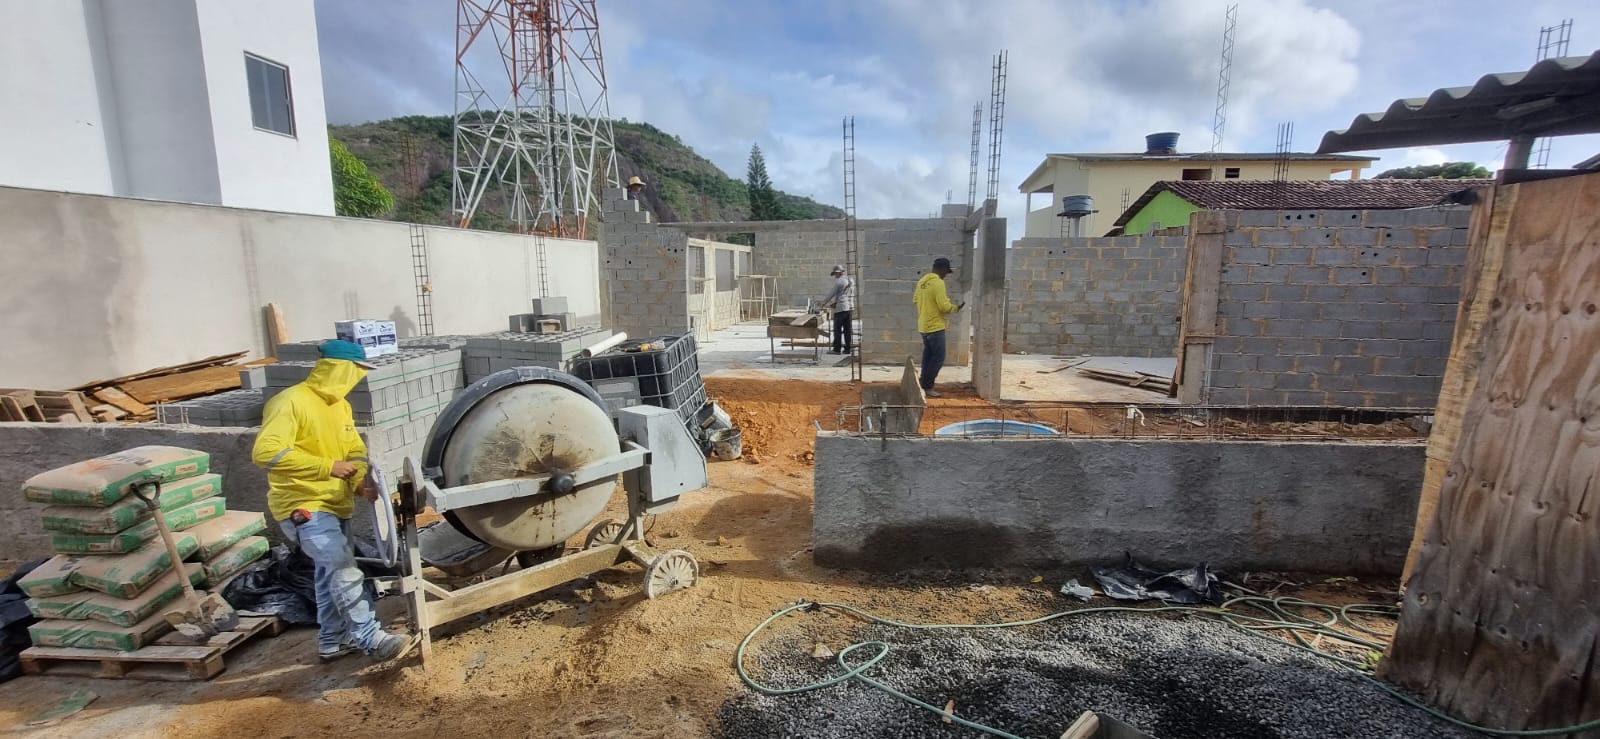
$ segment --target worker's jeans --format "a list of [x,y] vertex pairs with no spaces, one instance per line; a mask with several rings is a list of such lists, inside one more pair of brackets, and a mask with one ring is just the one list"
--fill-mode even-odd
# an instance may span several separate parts
[[832,350],[836,352],[850,353],[852,349],[852,311],[848,310],[834,311],[833,320]]
[[319,627],[318,644],[319,652],[328,653],[338,650],[343,642],[348,642],[365,651],[373,648],[382,632],[372,604],[364,593],[364,576],[356,564],[352,545],[347,535],[348,522],[327,511],[313,512],[310,520],[298,526],[286,520],[279,523],[288,540],[296,543],[315,565],[314,581]]
[[922,334],[923,348],[921,367],[920,384],[924,391],[933,389],[938,375],[944,364],[946,355],[946,332],[942,330],[935,332]]

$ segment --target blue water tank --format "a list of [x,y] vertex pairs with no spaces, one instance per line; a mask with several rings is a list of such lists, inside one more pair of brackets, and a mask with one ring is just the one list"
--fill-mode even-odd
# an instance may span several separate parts
[[1062,202],[1063,209],[1059,216],[1073,218],[1080,218],[1094,213],[1092,196],[1086,195],[1072,195],[1063,197]]
[[1176,153],[1179,136],[1179,132],[1159,132],[1146,135],[1147,147],[1146,154],[1155,155],[1168,155]]

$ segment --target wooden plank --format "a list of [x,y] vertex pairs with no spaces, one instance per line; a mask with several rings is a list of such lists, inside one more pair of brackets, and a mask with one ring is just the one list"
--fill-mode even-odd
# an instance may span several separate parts
[[47,420],[46,413],[37,401],[38,394],[35,390],[17,389],[0,389],[0,394],[11,398],[20,416],[20,420],[35,422],[43,422]]
[[29,420],[17,398],[7,395],[0,395],[0,421],[7,422],[25,422]]
[[234,362],[245,357],[249,351],[241,351],[234,353],[209,357],[191,362],[156,368],[125,376],[95,381],[71,388],[72,390],[87,391],[111,385],[120,385],[128,382],[225,364]]
[[1456,358],[1475,379],[1460,381],[1468,395],[1443,394],[1441,414],[1460,414],[1460,422],[1433,516],[1405,596],[1396,635],[1381,668],[1383,676],[1458,718],[1497,729],[1532,730],[1567,726],[1600,718],[1600,611],[1593,603],[1600,586],[1600,518],[1595,515],[1596,490],[1600,490],[1600,288],[1600,174],[1516,184],[1513,198],[1495,198],[1492,224],[1504,218],[1507,225],[1497,277],[1486,259],[1471,263],[1474,309],[1488,311],[1479,330],[1475,372],[1469,346]]
[[1413,573],[1426,536],[1433,523],[1443,482],[1460,433],[1467,400],[1474,393],[1483,357],[1483,334],[1500,282],[1508,239],[1511,217],[1515,213],[1518,187],[1491,187],[1482,192],[1470,225],[1468,254],[1450,354],[1442,381],[1441,391],[1427,445],[1425,471],[1414,532],[1401,578],[1402,589],[1407,585]]
[[274,360],[258,360],[240,365],[228,364],[124,383],[117,386],[124,392],[140,402],[150,405],[187,399],[239,388],[240,384],[239,369],[272,362]]
[[449,598],[427,603],[426,610],[429,627],[437,626],[535,593],[629,560],[625,549],[622,545],[608,544],[598,546],[507,575],[495,578],[452,592]]
[[1213,339],[1215,334],[1218,298],[1226,221],[1221,211],[1198,211],[1191,216],[1190,234],[1188,238],[1186,271],[1180,306],[1180,327],[1178,347],[1178,365],[1171,382],[1181,403],[1201,403],[1204,396],[1204,382],[1212,361]]
[[153,416],[154,410],[149,406],[136,400],[116,387],[107,387],[96,390],[91,393],[92,397],[102,402],[116,407],[136,418]]
[[285,316],[280,306],[275,303],[268,303],[264,308],[265,319],[267,328],[269,346],[273,356],[277,357],[276,350],[279,345],[289,343],[290,339]]

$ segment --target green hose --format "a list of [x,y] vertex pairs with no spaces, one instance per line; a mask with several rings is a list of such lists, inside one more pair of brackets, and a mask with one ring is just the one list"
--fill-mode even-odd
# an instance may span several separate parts
[[[757,635],[777,620],[796,611],[814,612],[829,609],[852,614],[866,621],[894,627],[923,630],[973,630],[1011,628],[1041,624],[1065,617],[1101,613],[1185,613],[1217,618],[1239,629],[1270,639],[1263,631],[1288,631],[1294,641],[1288,645],[1349,668],[1390,695],[1437,718],[1462,728],[1494,736],[1521,737],[1555,736],[1600,729],[1600,719],[1565,727],[1531,730],[1500,730],[1470,724],[1422,703],[1370,675],[1369,664],[1316,650],[1300,632],[1335,639],[1381,652],[1384,644],[1348,634],[1334,627],[1341,625],[1372,636],[1382,635],[1355,622],[1350,615],[1395,616],[1400,612],[1397,607],[1374,604],[1329,605],[1288,597],[1241,596],[1227,601],[1218,607],[1168,606],[1145,608],[1118,606],[1095,607],[1059,612],[1027,620],[987,624],[914,624],[881,617],[848,605],[823,602],[803,602],[783,608],[765,619],[745,636],[736,650],[736,669],[741,679],[754,691],[771,697],[808,692],[855,680],[967,728],[1007,739],[1024,739],[1016,735],[960,717],[864,675],[888,655],[891,645],[876,640],[848,645],[835,656],[844,673],[802,686],[780,688],[767,686],[754,679],[745,668],[746,650]],[[861,663],[853,665],[846,659],[858,650],[877,650]],[[1293,608],[1314,610],[1329,616],[1324,620],[1318,620],[1289,611]],[[1247,606],[1265,613],[1264,617],[1229,609]]]

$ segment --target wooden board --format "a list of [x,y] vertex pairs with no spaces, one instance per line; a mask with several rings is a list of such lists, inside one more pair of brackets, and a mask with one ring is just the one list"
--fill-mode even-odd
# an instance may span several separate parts
[[206,645],[196,646],[174,645],[170,634],[153,644],[131,652],[115,650],[47,647],[31,647],[20,653],[24,673],[32,675],[71,676],[168,681],[208,680],[225,670],[225,654],[259,635],[276,636],[283,631],[283,623],[273,616],[241,618],[238,629],[212,637]]
[[1512,730],[1547,729],[1600,718],[1600,609],[1594,604],[1600,585],[1600,389],[1600,173],[1506,186],[1515,196],[1494,199],[1491,223],[1506,219],[1505,242],[1498,275],[1481,259],[1468,266],[1476,309],[1487,310],[1478,338],[1478,363],[1471,367],[1470,347],[1450,359],[1474,377],[1441,396],[1440,415],[1460,414],[1460,424],[1438,495],[1437,508],[1406,591],[1401,618],[1380,674],[1456,717],[1493,728]]
[[1450,355],[1442,381],[1441,392],[1427,443],[1425,472],[1413,537],[1401,577],[1402,590],[1412,577],[1426,535],[1436,515],[1439,494],[1460,433],[1467,400],[1475,388],[1483,357],[1483,331],[1489,317],[1504,260],[1511,215],[1515,210],[1518,187],[1492,187],[1481,193],[1480,206],[1474,209],[1469,234],[1468,256]]
[[1224,237],[1226,222],[1223,213],[1214,211],[1198,211],[1191,216],[1190,235],[1187,242],[1187,261],[1180,307],[1180,336],[1178,344],[1178,363],[1172,382],[1180,402],[1191,404],[1202,402],[1204,395],[1204,380],[1210,368],[1215,332]]
[[154,416],[154,412],[151,407],[134,399],[121,390],[115,387],[107,387],[92,391],[91,396],[100,401],[118,408],[137,419]]
[[111,385],[121,385],[132,381],[172,374],[234,362],[247,356],[248,350],[234,353],[214,356],[191,362],[156,368],[129,375],[91,382],[69,389],[83,391],[89,391]]
[[118,384],[118,388],[139,402],[149,405],[160,403],[173,402],[239,388],[241,384],[239,373],[241,368],[250,367],[272,362],[274,360],[258,360],[250,363],[214,366]]
[[268,303],[264,308],[269,344],[272,349],[272,354],[276,357],[276,349],[279,345],[289,343],[289,335],[285,316],[280,306],[275,303]]

